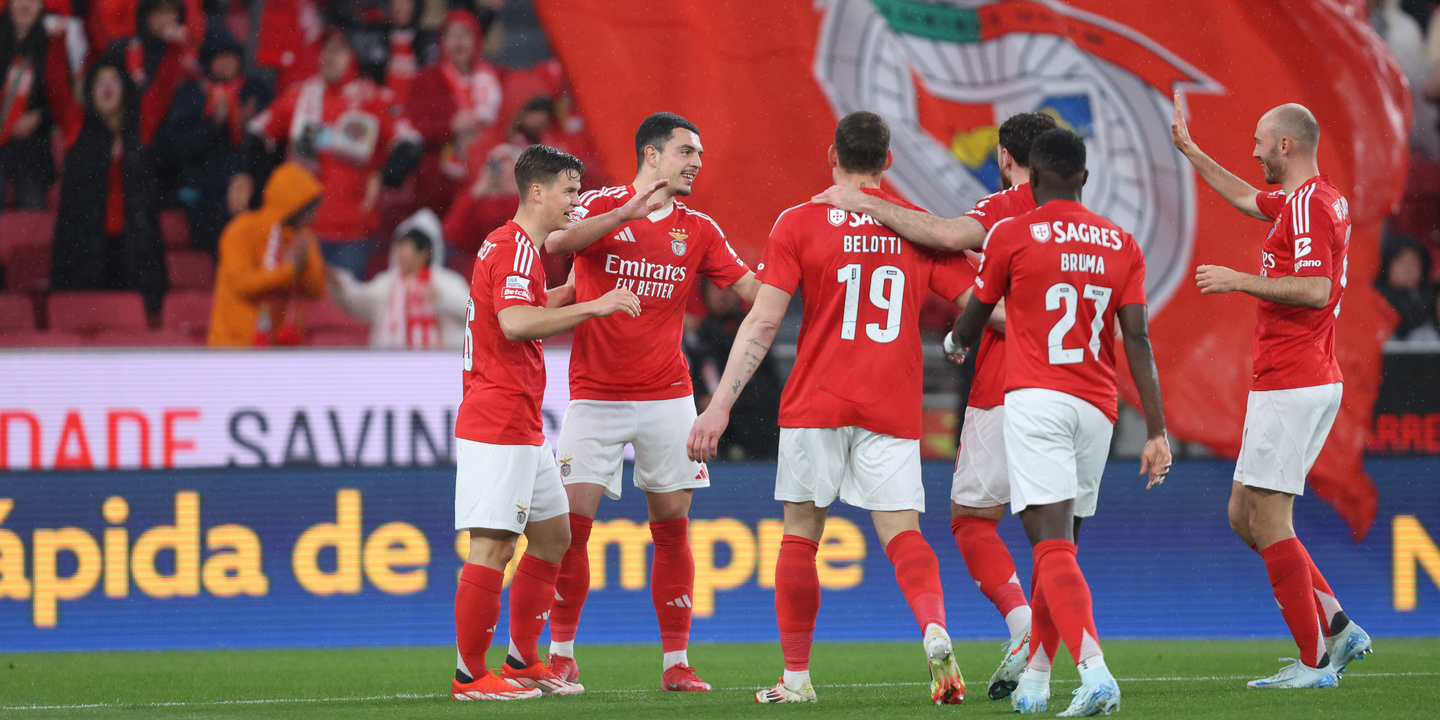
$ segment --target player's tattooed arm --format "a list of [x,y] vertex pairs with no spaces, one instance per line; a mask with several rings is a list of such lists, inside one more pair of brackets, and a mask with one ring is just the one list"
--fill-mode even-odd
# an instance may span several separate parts
[[728,425],[730,411],[745,386],[759,368],[770,348],[791,299],[791,294],[770,285],[762,285],[751,310],[741,324],[727,360],[723,375],[708,405],[692,426],[687,443],[687,453],[692,460],[704,462],[714,457],[718,449],[718,441]]
[[978,250],[984,245],[986,229],[974,218],[963,216],[949,219],[899,206],[852,187],[836,185],[812,197],[812,203],[831,205],[846,211],[867,215],[912,242],[929,248],[947,251]]
[[1251,217],[1267,221],[1272,220],[1260,211],[1256,202],[1258,190],[1217,163],[1200,149],[1190,136],[1179,91],[1175,91],[1175,113],[1172,125],[1172,139],[1175,145],[1187,158],[1201,177],[1228,202],[1238,210]]
[[1216,294],[1234,292],[1242,292],[1263,300],[1289,306],[1323,309],[1329,304],[1332,282],[1328,277],[1289,277],[1271,278],[1240,272],[1223,266],[1211,265],[1199,265],[1196,274],[1197,286],[1203,294]]
[[564,229],[553,232],[546,238],[544,245],[546,252],[552,256],[559,257],[580,251],[592,244],[626,222],[643,217],[660,209],[664,204],[664,199],[654,199],[655,193],[668,185],[669,180],[659,180],[633,195],[624,205],[608,212],[573,223]]
[[1147,489],[1163,482],[1170,469],[1171,455],[1167,437],[1159,379],[1148,334],[1147,306],[1141,304],[1128,304],[1120,307],[1117,313],[1130,373],[1139,393],[1147,427],[1147,442],[1142,450],[1140,474],[1148,474]]

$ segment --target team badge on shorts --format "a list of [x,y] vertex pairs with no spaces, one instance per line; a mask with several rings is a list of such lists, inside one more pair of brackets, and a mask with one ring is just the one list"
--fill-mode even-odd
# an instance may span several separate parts
[[671,248],[675,255],[682,256],[686,253],[686,245],[685,241],[688,237],[688,234],[675,231],[668,232],[672,238]]
[[1047,223],[1032,223],[1029,227],[1033,239],[1043,244],[1049,240],[1051,233],[1051,226]]
[[570,464],[572,457],[569,453],[560,458],[559,463],[559,467],[562,477],[568,477],[571,472],[571,466]]
[[522,525],[526,524],[528,513],[528,506],[519,505],[517,504],[516,518],[518,523]]
[[827,220],[834,226],[838,227],[844,224],[847,218],[847,212],[839,208],[832,207],[828,209]]
[[1225,89],[1157,40],[1123,24],[1123,18],[1082,10],[1063,0],[823,0],[814,4],[824,9],[813,70],[837,117],[859,109],[878,113],[889,122],[894,157],[888,178],[906,199],[946,218],[961,215],[983,197],[1001,189],[997,127],[1018,112],[1042,112],[1085,138],[1090,163],[1085,205],[1131,232],[1147,259],[1146,294],[1155,313],[1190,276],[1197,211],[1194,172],[1170,140],[1174,91],[1218,93]]

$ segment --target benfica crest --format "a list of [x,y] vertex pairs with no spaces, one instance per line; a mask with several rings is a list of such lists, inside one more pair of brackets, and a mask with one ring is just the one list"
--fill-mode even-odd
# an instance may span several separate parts
[[1001,188],[995,157],[1000,123],[1017,112],[1044,112],[1086,139],[1090,178],[1085,190],[1085,205],[1132,233],[1147,257],[1146,293],[1155,312],[1188,275],[1196,212],[1193,173],[1171,141],[1172,92],[1178,88],[1216,92],[1223,88],[1167,49],[1117,20],[1085,12],[1055,0],[820,0],[825,9],[815,64],[816,74],[838,117],[862,108],[882,115],[890,125],[894,158],[890,179],[908,199],[943,216],[959,216],[985,195]]
[[671,247],[675,255],[682,256],[686,253],[686,244],[685,240],[688,238],[688,234],[670,230],[669,234],[672,238]]
[[1047,223],[1032,223],[1029,227],[1032,238],[1038,242],[1043,243],[1047,242],[1051,235],[1051,226]]

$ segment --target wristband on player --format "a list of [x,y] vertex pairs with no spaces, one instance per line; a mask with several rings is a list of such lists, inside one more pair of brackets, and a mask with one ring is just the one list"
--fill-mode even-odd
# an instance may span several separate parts
[[959,353],[963,348],[956,346],[953,341],[953,331],[951,332],[947,332],[943,339],[943,347],[945,355],[953,355]]

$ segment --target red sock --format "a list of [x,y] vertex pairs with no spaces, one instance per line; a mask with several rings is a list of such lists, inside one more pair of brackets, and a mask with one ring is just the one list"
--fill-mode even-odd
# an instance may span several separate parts
[[588,542],[593,526],[593,519],[574,513],[569,514],[572,542],[562,560],[556,586],[556,594],[550,618],[551,641],[567,642],[575,639],[579,619],[590,587],[590,573],[588,553]]
[[910,530],[896,535],[884,549],[895,568],[896,579],[922,631],[932,624],[945,627],[945,610],[937,556],[918,530]]
[[489,672],[486,663],[486,652],[491,644],[501,611],[501,593],[504,577],[502,571],[467,562],[463,567],[455,601],[456,641],[460,662],[457,673],[462,673],[472,680]]
[[527,667],[539,662],[537,643],[553,604],[556,582],[561,566],[526,554],[519,561],[510,586],[510,627],[511,643],[522,661]]
[[775,571],[775,598],[777,622],[786,668],[790,671],[807,671],[821,596],[816,560],[819,543],[802,537],[787,534],[783,536]]
[[[1306,557],[1310,563],[1310,572],[1312,585],[1315,593],[1317,614],[1321,625],[1322,633],[1326,636],[1332,635],[1342,628],[1336,626],[1336,616],[1342,614],[1342,609],[1331,588],[1306,550]],[[1344,622],[1339,623],[1342,627]]]
[[1281,608],[1281,612],[1299,648],[1301,662],[1312,668],[1319,667],[1325,653],[1310,570],[1311,563],[1302,543],[1295,537],[1272,544],[1261,552],[1275,597]]
[[1003,617],[1007,617],[1013,609],[1027,604],[1023,587],[1019,584],[1015,566],[1011,555],[996,531],[997,521],[975,517],[957,517],[952,520],[951,527],[958,547],[968,571],[986,597],[992,601]]
[[654,548],[651,579],[651,592],[660,630],[663,652],[673,652],[687,649],[693,609],[692,598],[695,575],[695,564],[688,536],[688,518],[649,522]]
[[[1037,572],[1032,579],[1031,603],[1032,619],[1030,642],[1030,655],[1026,665],[1032,664],[1038,669],[1049,671],[1059,647],[1059,636],[1052,619],[1047,601],[1038,581],[1039,576]],[[1035,661],[1037,651],[1042,661]]]
[[1086,581],[1076,561],[1077,546],[1072,542],[1060,539],[1040,541],[1034,548],[1035,573],[1039,579],[1039,593],[1043,593],[1053,623],[1070,651],[1077,665],[1090,657],[1102,654],[1093,617],[1091,594]]

